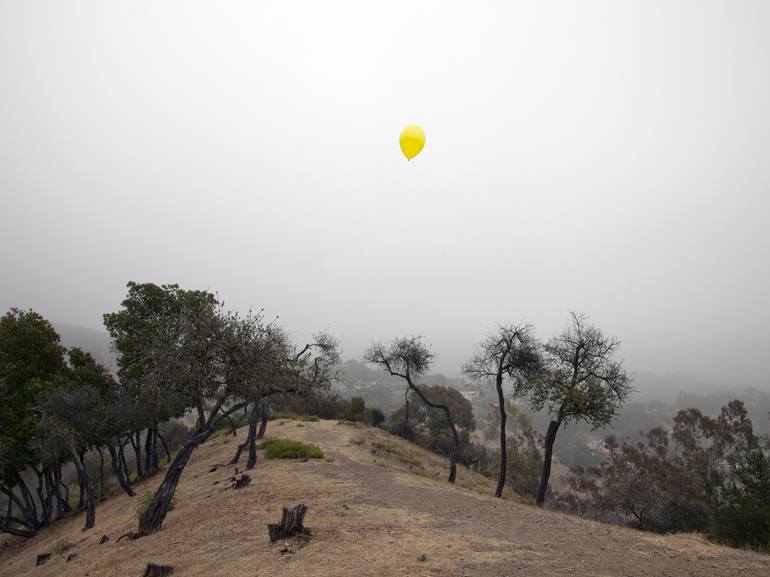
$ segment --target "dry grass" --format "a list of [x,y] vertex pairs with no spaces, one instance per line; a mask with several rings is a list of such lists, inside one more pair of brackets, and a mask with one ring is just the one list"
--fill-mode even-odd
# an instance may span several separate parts
[[71,549],[75,546],[74,542],[64,537],[61,537],[53,543],[52,548],[53,553],[59,555]]
[[[137,500],[120,495],[98,505],[96,528],[83,533],[81,515],[58,522],[26,542],[4,538],[0,550],[0,577],[117,577],[141,575],[147,562],[175,565],[175,574],[187,577],[248,577],[389,576],[442,577],[516,575],[538,577],[561,575],[604,577],[694,577],[768,577],[768,557],[714,545],[697,536],[664,537],[592,522],[492,497],[495,483],[459,466],[457,485],[446,484],[447,461],[382,431],[320,420],[301,427],[269,426],[290,440],[318,445],[332,462],[316,459],[306,461],[258,459],[250,485],[237,491],[225,489],[233,469],[225,468],[210,473],[211,464],[230,458],[234,449],[225,436],[203,445],[194,453],[179,485],[183,498],[166,519],[162,531],[145,539],[117,541],[117,537],[136,528],[133,512]],[[282,506],[308,505],[306,524],[312,531],[311,539],[269,543],[266,525],[280,519]],[[73,543],[79,555],[68,564],[64,555],[54,557],[41,567],[35,567],[35,555],[51,551],[59,538]],[[138,493],[156,489],[159,477],[137,484]],[[403,455],[421,461],[421,469],[401,459]],[[97,544],[103,533],[112,539],[103,545]],[[246,429],[240,429],[236,440],[243,441]]]

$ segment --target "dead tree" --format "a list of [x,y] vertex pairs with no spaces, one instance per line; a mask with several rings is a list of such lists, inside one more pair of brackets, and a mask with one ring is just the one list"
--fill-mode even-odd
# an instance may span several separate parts
[[369,363],[387,370],[390,375],[399,377],[405,380],[409,388],[414,391],[427,406],[444,411],[453,439],[453,448],[450,454],[450,472],[448,481],[454,484],[456,477],[456,465],[459,452],[460,439],[448,405],[432,402],[419,387],[415,384],[413,379],[428,372],[435,356],[429,348],[422,341],[422,336],[408,336],[410,337],[397,338],[387,347],[379,343],[371,346],[364,354],[364,359]]
[[494,381],[498,398],[500,418],[500,467],[495,496],[501,497],[505,485],[507,468],[507,437],[506,424],[507,418],[503,388],[505,379],[514,384],[532,377],[541,367],[542,363],[539,346],[534,337],[532,326],[527,324],[517,325],[500,325],[479,344],[473,356],[463,367],[463,373],[479,381]]
[[282,520],[277,524],[267,524],[270,541],[275,542],[281,539],[308,532],[303,525],[305,515],[308,509],[303,503],[292,508],[283,507]]

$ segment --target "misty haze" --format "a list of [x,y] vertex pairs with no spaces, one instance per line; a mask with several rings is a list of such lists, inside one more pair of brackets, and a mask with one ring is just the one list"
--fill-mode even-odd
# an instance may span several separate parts
[[0,0],[0,575],[453,575],[760,576],[770,570],[770,270],[770,3],[749,0],[438,2],[146,2]]

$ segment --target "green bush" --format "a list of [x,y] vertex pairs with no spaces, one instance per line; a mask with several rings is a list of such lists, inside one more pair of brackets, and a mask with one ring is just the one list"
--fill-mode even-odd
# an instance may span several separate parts
[[713,503],[714,533],[717,540],[736,547],[746,547],[761,551],[770,551],[770,462],[760,450],[750,453],[743,463],[734,468],[738,482],[723,487],[719,498]]
[[380,409],[376,408],[370,408],[366,410],[364,421],[372,426],[379,427],[384,423],[385,419],[385,415]]
[[[135,516],[138,520],[145,513],[151,504],[155,496],[155,491],[148,491],[138,497],[137,503],[135,509]],[[169,508],[169,511],[174,509],[178,502],[178,498],[176,493],[172,498]]]
[[268,439],[263,443],[262,448],[265,452],[266,457],[270,459],[282,459],[301,458],[305,457],[312,458],[323,458],[324,455],[320,448],[314,445],[283,439]]
[[292,412],[276,412],[270,414],[269,420],[285,419],[315,422],[319,421],[319,417],[315,415],[299,414]]
[[366,409],[365,401],[362,397],[358,396],[353,396],[350,400],[350,412],[351,420],[358,421],[363,420]]

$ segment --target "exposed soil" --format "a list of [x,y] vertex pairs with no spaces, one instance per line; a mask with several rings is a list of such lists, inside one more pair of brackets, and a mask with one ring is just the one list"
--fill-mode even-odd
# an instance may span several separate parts
[[[383,432],[330,421],[311,422],[279,421],[271,423],[267,435],[307,441],[322,447],[326,460],[270,461],[260,457],[249,485],[239,490],[227,489],[232,466],[210,473],[211,464],[227,461],[244,434],[216,438],[195,452],[179,485],[179,502],[158,534],[135,541],[116,539],[136,527],[133,513],[135,502],[122,494],[98,505],[96,528],[81,533],[82,517],[74,517],[58,523],[29,541],[6,541],[0,550],[0,576],[80,577],[141,576],[146,562],[175,565],[174,575],[188,577],[363,576],[490,576],[553,577],[557,576],[650,577],[767,577],[770,573],[770,556],[716,546],[697,535],[661,536],[593,522],[520,504],[514,495],[502,500],[492,498],[493,483],[460,467],[456,487],[446,483],[447,462]],[[312,532],[311,536],[270,543],[265,525],[280,520],[282,505],[307,504],[305,524]],[[74,548],[35,568],[36,555],[50,552],[54,542],[62,536],[75,543]],[[139,492],[154,489],[161,479],[156,477],[139,486]],[[104,545],[97,544],[104,533],[111,538]],[[68,564],[65,560],[70,553],[77,554]]]

